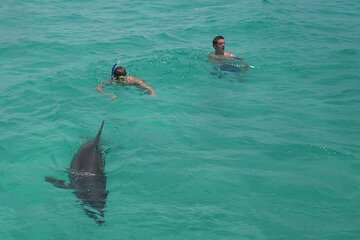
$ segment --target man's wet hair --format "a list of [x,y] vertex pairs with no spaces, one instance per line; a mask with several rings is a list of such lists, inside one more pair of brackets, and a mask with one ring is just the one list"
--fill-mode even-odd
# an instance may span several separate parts
[[125,76],[127,75],[126,70],[124,67],[120,66],[119,66],[115,68],[114,71],[114,77]]
[[213,46],[215,46],[216,45],[218,40],[223,39],[224,39],[224,37],[220,35],[218,36],[216,36],[213,40]]

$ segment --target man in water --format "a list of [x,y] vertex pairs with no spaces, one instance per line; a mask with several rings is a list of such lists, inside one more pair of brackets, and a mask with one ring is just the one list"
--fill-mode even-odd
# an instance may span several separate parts
[[150,95],[155,97],[156,93],[154,89],[152,89],[149,85],[148,86],[144,80],[131,76],[127,76],[126,70],[123,66],[119,66],[114,69],[113,73],[112,80],[108,81],[104,84],[100,84],[96,89],[101,93],[105,94],[107,96],[111,99],[113,99],[117,98],[117,96],[113,94],[106,93],[104,90],[105,87],[111,85],[132,85],[136,86],[141,89],[145,90]]
[[210,54],[211,57],[218,58],[223,56],[224,57],[233,58],[237,57],[233,54],[228,52],[225,52],[225,40],[223,36],[216,36],[213,40],[213,46],[215,50],[215,52],[214,54]]
[[[212,54],[208,54],[208,59],[210,62],[219,64],[219,63],[223,65],[224,64],[229,65],[228,61],[226,60],[235,59],[241,62],[240,68],[241,66],[246,72],[248,69],[248,64],[246,64],[242,58],[236,57],[236,55],[228,52],[225,52],[225,40],[223,36],[216,36],[213,40],[213,47],[215,50],[216,51]],[[232,64],[230,64],[230,65],[234,65]]]

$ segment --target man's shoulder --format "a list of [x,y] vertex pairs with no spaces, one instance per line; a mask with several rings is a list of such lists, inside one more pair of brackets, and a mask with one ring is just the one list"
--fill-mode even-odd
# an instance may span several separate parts
[[235,56],[237,55],[228,52],[224,52],[224,55],[219,55],[211,53],[208,54],[208,58],[213,58],[220,59],[224,57],[233,58],[237,57]]
[[133,76],[127,76],[126,81],[130,84],[137,84],[142,82],[143,80],[137,77]]
[[236,55],[228,52],[225,52],[224,55],[226,57],[232,58],[236,57]]
[[218,59],[222,57],[223,56],[212,53],[209,53],[208,55],[208,59]]

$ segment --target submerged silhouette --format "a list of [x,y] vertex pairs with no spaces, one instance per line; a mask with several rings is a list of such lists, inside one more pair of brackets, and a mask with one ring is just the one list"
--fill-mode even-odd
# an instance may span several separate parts
[[80,147],[72,160],[68,175],[70,182],[68,183],[50,176],[45,177],[45,181],[52,183],[55,186],[61,188],[73,189],[75,194],[82,204],[83,208],[88,216],[94,219],[100,225],[105,222],[104,217],[104,211],[108,194],[106,187],[106,177],[104,171],[105,164],[102,152],[99,144],[104,123],[102,120],[102,123],[95,139],[89,140]]

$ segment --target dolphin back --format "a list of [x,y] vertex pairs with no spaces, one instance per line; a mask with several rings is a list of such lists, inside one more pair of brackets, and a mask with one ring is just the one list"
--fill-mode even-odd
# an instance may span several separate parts
[[104,120],[103,120],[98,132],[94,142],[94,148],[98,148],[99,141],[100,141],[102,131],[104,123]]

